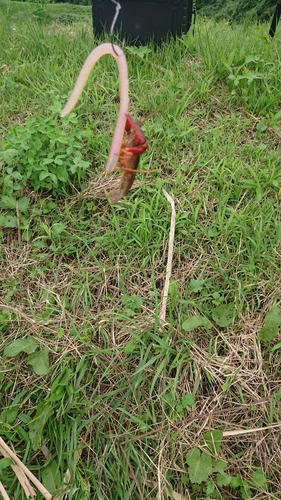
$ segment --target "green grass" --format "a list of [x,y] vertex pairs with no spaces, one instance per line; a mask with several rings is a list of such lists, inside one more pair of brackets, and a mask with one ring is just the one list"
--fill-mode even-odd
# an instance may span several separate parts
[[209,2],[205,0],[197,0],[196,7],[200,15],[210,17],[212,17],[217,20],[223,20],[227,19],[230,23],[237,22],[243,22],[249,26],[258,21],[270,22],[277,3],[272,0],[258,0],[260,1],[250,0],[245,1],[241,0],[234,1],[230,0],[222,1],[218,0],[213,2]]
[[36,0],[30,3],[29,2],[2,0],[0,2],[0,10],[7,18],[8,16],[10,22],[18,22],[20,21],[25,23],[28,19],[34,22],[39,22],[44,24],[55,23],[66,25],[76,23],[78,22],[89,23],[91,16],[91,6],[81,6],[68,3],[63,3],[59,4],[55,3],[49,3],[43,0],[42,2]]
[[[280,498],[280,444],[278,428],[235,436],[236,429],[252,430],[277,423],[280,415],[280,213],[281,177],[280,169],[281,99],[280,32],[274,41],[267,40],[268,25],[242,27],[198,19],[194,37],[190,33],[157,49],[151,46],[141,49],[126,47],[130,79],[130,113],[141,123],[150,147],[141,160],[141,169],[157,169],[157,173],[140,174],[128,196],[112,208],[104,197],[103,186],[115,185],[120,174],[101,179],[117,114],[118,79],[114,60],[106,56],[97,65],[69,122],[58,118],[87,54],[99,43],[92,34],[90,8],[71,6],[79,22],[66,23],[52,17],[70,13],[70,5],[46,5],[50,16],[48,24],[32,14],[33,4],[0,2],[1,37],[0,152],[1,159],[0,338],[0,408],[1,436],[49,490],[62,491],[63,477],[69,467],[71,476],[68,499],[115,499],[168,498],[174,490],[188,499]],[[73,179],[68,189],[60,182],[54,194],[34,189],[29,173],[36,167],[36,153],[41,165],[67,130],[70,138],[66,147],[77,147],[91,167],[90,174]],[[158,320],[166,271],[171,211],[162,187],[175,199],[176,226],[172,269],[165,326]],[[11,468],[0,465],[0,480],[14,500],[25,498]],[[30,133],[26,135],[21,127],[27,123]],[[6,151],[16,147],[20,154],[10,153]],[[80,459],[75,452],[82,447]]]

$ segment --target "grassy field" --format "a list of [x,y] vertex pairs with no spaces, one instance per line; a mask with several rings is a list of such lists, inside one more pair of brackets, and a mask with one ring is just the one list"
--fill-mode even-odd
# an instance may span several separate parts
[[[93,35],[89,8],[64,4],[45,6],[0,0],[1,39],[0,210],[0,435],[56,498],[113,500],[140,499],[281,499],[281,437],[280,433],[281,389],[280,220],[281,174],[280,165],[281,111],[281,41],[280,28],[273,42],[267,38],[268,26],[232,26],[198,18],[195,32],[157,47],[126,48],[130,81],[130,113],[141,125],[150,146],[141,159],[140,168],[157,171],[138,175],[130,193],[115,206],[110,206],[104,193],[117,183],[121,172],[102,177],[118,110],[118,80],[115,62],[107,56],[97,64],[78,104],[71,116],[60,119],[59,112],[64,106],[87,54],[100,42]],[[162,189],[174,199],[176,215],[172,270],[164,322],[160,320],[169,246],[171,208]],[[0,481],[12,499],[26,499],[8,461],[0,460]],[[68,469],[68,484],[63,484]]]

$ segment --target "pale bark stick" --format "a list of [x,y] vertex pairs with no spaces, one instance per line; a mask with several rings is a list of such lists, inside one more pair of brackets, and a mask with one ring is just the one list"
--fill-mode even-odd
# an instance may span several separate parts
[[21,468],[24,473],[31,481],[36,487],[46,500],[51,500],[52,496],[39,480],[32,474],[29,470],[20,460],[17,456],[6,444],[0,436],[0,450],[3,455],[7,457],[12,459],[15,463],[17,465]]
[[27,498],[34,498],[36,497],[36,493],[35,491],[29,482],[27,477],[23,471],[18,465],[14,464],[15,465],[11,465],[11,466],[21,485],[24,491]]
[[170,279],[172,271],[172,264],[173,252],[175,229],[175,225],[176,213],[174,200],[171,197],[164,189],[161,190],[171,206],[171,216],[170,229],[168,250],[168,254],[166,270],[166,277],[163,291],[159,317],[159,319],[163,325],[166,319],[166,311]]
[[3,499],[4,500],[11,500],[6,491],[2,483],[0,481],[0,494],[2,495]]

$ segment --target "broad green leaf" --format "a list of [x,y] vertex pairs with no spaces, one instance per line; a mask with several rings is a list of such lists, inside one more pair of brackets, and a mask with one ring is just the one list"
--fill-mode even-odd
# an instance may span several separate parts
[[11,209],[15,209],[16,208],[16,204],[17,202],[16,198],[11,195],[10,196],[4,195],[3,194],[0,198],[1,203],[5,206],[5,208]]
[[73,175],[74,174],[77,172],[77,166],[74,162],[70,167],[70,171]]
[[136,311],[133,310],[128,308],[125,308],[124,312],[126,316],[131,317],[137,316],[136,315]]
[[28,228],[26,229],[22,232],[22,240],[27,242],[30,241],[34,233],[34,231]]
[[18,207],[19,211],[24,212],[27,210],[30,200],[30,198],[26,197],[21,197],[18,201]]
[[191,279],[189,284],[189,288],[191,292],[196,293],[200,292],[204,286],[206,280],[202,279]]
[[49,178],[49,172],[47,171],[42,171],[39,176],[39,181],[41,181],[47,178],[48,176]]
[[151,49],[149,47],[145,46],[137,47],[132,46],[128,47],[128,52],[129,52],[134,55],[136,55],[142,59],[146,55],[150,53],[151,53]]
[[16,431],[18,435],[19,435],[22,440],[22,441],[27,442],[29,441],[29,437],[27,432],[26,431],[24,427],[18,424],[16,426]]
[[53,408],[48,403],[44,402],[40,402],[37,407],[36,414],[34,418],[29,424],[29,435],[31,442],[33,450],[38,450],[41,444],[42,436],[44,428],[47,422],[54,412]]
[[216,238],[218,235],[218,230],[215,228],[210,228],[207,233],[210,238]]
[[4,151],[1,151],[0,156],[0,158],[4,160],[7,164],[12,163],[13,163],[13,159],[18,156],[19,156],[19,152],[17,149],[13,149],[11,148]]
[[215,486],[212,481],[207,481],[206,484],[205,491],[208,496],[208,500],[210,499],[210,495],[212,495],[215,489]]
[[188,318],[183,322],[182,327],[186,332],[192,331],[194,329],[200,326],[204,326],[206,329],[211,328],[211,323],[208,319],[203,316],[199,315],[195,315]]
[[63,182],[67,182],[68,180],[68,174],[65,168],[63,167],[56,169],[56,174],[58,179]]
[[1,220],[1,225],[2,225],[7,228],[17,228],[18,226],[18,221],[16,216],[6,215],[4,215],[3,224]]
[[226,474],[220,474],[220,473],[216,475],[216,479],[217,485],[221,487],[229,485],[232,479],[231,476],[230,476]]
[[52,225],[52,232],[54,236],[58,236],[65,230],[66,226],[64,223],[60,222]]
[[48,373],[49,367],[49,348],[45,347],[32,353],[28,355],[27,362],[27,364],[30,364],[33,368],[36,374],[39,375],[44,375]]
[[57,185],[58,181],[57,183],[57,176],[54,174],[50,172],[49,175],[54,184]]
[[54,163],[60,166],[63,165],[63,162],[60,157],[56,157],[54,160]]
[[203,445],[205,445],[211,454],[216,455],[219,453],[221,443],[223,436],[223,434],[221,430],[214,430],[203,434]]
[[34,138],[33,146],[35,150],[40,150],[42,148],[43,144],[41,140],[37,137],[36,139]]
[[274,115],[274,119],[277,120],[281,119],[281,110],[279,111]]
[[10,425],[12,425],[14,422],[17,416],[18,412],[18,405],[11,405],[0,413],[0,419],[1,421]]
[[20,352],[24,352],[28,354],[32,353],[38,348],[38,344],[36,340],[32,337],[27,337],[23,339],[18,339],[13,342],[8,346],[6,347],[4,351],[4,355],[8,357],[12,357],[17,356]]
[[42,161],[42,165],[47,165],[53,163],[53,159],[52,154],[50,157],[46,158]]
[[273,346],[275,347],[272,347],[271,351],[274,352],[280,349],[281,349],[281,342],[278,343]]
[[201,454],[199,449],[195,448],[190,450],[186,455],[186,461],[189,467],[188,468],[190,480],[193,483],[199,483],[205,482],[212,473],[212,459],[210,455],[204,452]]
[[269,312],[267,314],[265,318],[265,323],[263,327],[260,331],[259,334],[259,338],[265,342],[269,342],[273,340],[274,337],[278,334],[279,328],[281,324],[281,310],[278,306],[273,306]]
[[212,462],[213,468],[213,472],[216,472],[222,474],[220,475],[224,475],[225,473],[224,471],[228,463],[223,460],[217,459],[213,459],[213,464]]
[[214,321],[221,327],[225,327],[231,325],[233,322],[236,314],[236,310],[234,304],[223,304],[219,306],[212,309],[212,316]]
[[259,202],[259,200],[260,202],[263,197],[265,193],[264,192],[263,190],[259,185],[256,189],[256,194],[258,203]]
[[61,143],[64,144],[68,144],[69,140],[70,139],[66,136],[62,136],[62,135],[58,137],[57,138],[56,140]]
[[267,126],[264,120],[261,120],[259,123],[258,122],[256,127],[259,132],[263,132],[267,130]]
[[32,418],[28,415],[24,413],[21,413],[18,415],[18,419],[22,422],[26,424],[29,424],[32,420]]
[[241,490],[241,495],[243,499],[248,500],[252,499],[253,496],[253,492],[252,492],[250,483],[246,480],[244,478],[243,483]]
[[56,461],[54,460],[50,463],[46,466],[46,467],[42,469],[42,475],[43,483],[44,485],[51,494],[54,494],[56,490],[60,484],[60,475],[58,466]]
[[21,173],[17,171],[11,171],[10,174],[11,177],[18,180],[21,180],[23,177]]
[[126,344],[125,349],[124,349],[126,354],[131,354],[139,348],[137,347],[139,347],[137,343],[135,343],[131,342],[131,343]]
[[260,489],[265,490],[267,489],[267,479],[264,474],[261,468],[257,468],[251,475],[251,482],[255,487]]
[[9,318],[10,318],[8,310],[7,310],[3,308],[1,311],[0,316],[0,329],[1,329],[9,324]]
[[14,463],[12,459],[8,458],[3,458],[1,459],[0,460],[0,471],[8,467]]
[[242,486],[243,482],[241,477],[238,473],[236,476],[232,477],[230,483],[233,488],[237,488],[241,486]]
[[125,305],[128,309],[132,309],[133,311],[137,311],[141,308],[143,303],[143,299],[142,298],[135,295],[130,296],[126,295],[123,295],[121,299],[122,304]]
[[195,399],[193,394],[189,393],[185,394],[184,394],[181,399],[181,404],[183,408],[189,408],[194,406],[194,401]]

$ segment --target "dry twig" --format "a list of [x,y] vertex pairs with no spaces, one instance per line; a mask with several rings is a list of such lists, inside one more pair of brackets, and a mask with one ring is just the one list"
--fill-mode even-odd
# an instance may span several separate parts
[[3,499],[4,500],[10,500],[10,498],[6,492],[6,491],[2,483],[0,481],[0,494],[2,495]]
[[[46,500],[51,500],[52,496],[43,485],[29,470],[20,460],[17,456],[6,444],[0,436],[0,451],[4,457],[12,459],[15,463],[21,470],[21,480],[19,479],[23,487],[24,482],[25,484],[25,492],[29,499],[30,498],[31,490],[34,491],[30,484],[28,488],[29,482],[22,476],[26,476],[29,478]],[[27,495],[29,490],[29,496]],[[19,478],[18,472],[17,477]]]
[[162,297],[162,303],[160,309],[159,319],[163,325],[165,323],[166,315],[167,300],[171,274],[172,269],[173,247],[174,243],[175,225],[176,214],[174,201],[168,193],[163,189],[163,193],[166,198],[171,206],[171,216],[170,231],[169,238],[168,255],[166,271],[166,277]]

